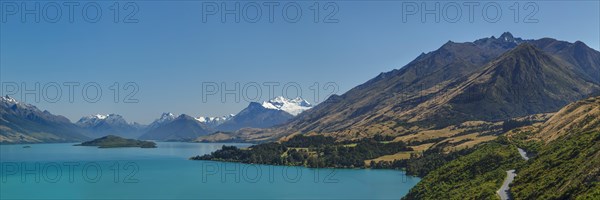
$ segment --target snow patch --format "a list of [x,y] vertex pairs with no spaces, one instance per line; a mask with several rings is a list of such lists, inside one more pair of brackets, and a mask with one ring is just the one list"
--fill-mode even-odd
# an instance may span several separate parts
[[288,99],[282,96],[279,96],[275,98],[268,101],[264,101],[261,105],[265,108],[269,109],[280,110],[284,111],[294,116],[295,116],[308,109],[312,108],[312,105],[307,101],[299,97],[292,99]]

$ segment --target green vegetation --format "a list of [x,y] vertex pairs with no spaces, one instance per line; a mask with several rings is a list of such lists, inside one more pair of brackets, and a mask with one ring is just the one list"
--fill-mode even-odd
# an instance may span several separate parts
[[516,146],[506,143],[502,139],[483,144],[479,146],[471,153],[459,157],[428,173],[403,199],[465,199],[466,196],[470,199],[496,199],[496,192],[501,185],[506,175],[506,171],[515,168],[525,162],[520,158]]
[[448,153],[443,152],[443,148],[433,148],[427,150],[420,154],[412,153],[409,159],[397,160],[391,161],[387,161],[371,162],[369,167],[376,169],[404,169],[408,175],[423,177],[432,171],[437,169],[443,165],[461,156],[463,156],[473,151],[473,148],[465,149]]
[[[471,199],[497,199],[495,192],[500,188],[508,169],[517,169],[517,176],[511,186],[511,194],[516,199],[600,199],[600,145],[600,131],[591,131],[566,135],[545,145],[541,141],[525,140],[530,133],[526,131],[514,134],[509,141],[506,137],[502,136],[492,142],[475,147],[466,155],[459,152],[453,152],[445,155],[428,153],[416,160],[422,162],[422,166],[415,168],[406,167],[407,171],[425,177],[409,193],[404,199],[463,199],[467,196]],[[521,159],[516,149],[517,145],[534,153],[534,157],[528,162]],[[411,166],[410,161],[407,166]]]
[[237,147],[225,146],[209,155],[197,156],[189,158],[193,160],[211,160],[250,163],[280,165],[286,165],[316,167],[357,168],[366,167],[364,161],[382,156],[396,153],[402,151],[413,151],[403,142],[392,142],[378,141],[372,138],[359,140],[353,145],[335,142],[333,138],[322,136],[308,136],[298,135],[285,142],[279,143],[269,143],[254,145],[247,149],[238,149]]
[[502,131],[505,132],[509,131],[516,128],[526,126],[533,124],[533,122],[532,121],[524,120],[521,121],[515,120],[510,119],[503,122],[502,127]]
[[307,148],[310,147],[312,148],[317,147],[317,148],[326,146],[330,146],[335,144],[335,139],[331,137],[326,137],[321,135],[311,136],[308,137],[299,135],[300,136],[296,136],[285,142],[286,147],[297,147],[301,148],[303,147]]
[[[474,151],[449,162],[430,172],[409,192],[405,199],[469,199],[497,199],[495,191],[499,189],[506,175],[505,170],[515,169],[517,175],[510,186],[511,195],[516,199],[600,199],[600,119],[600,97],[589,99],[571,104],[555,114],[551,119],[540,126],[530,126],[519,128],[525,122],[505,121],[503,130],[512,130],[505,136],[501,136],[492,142],[474,147]],[[530,159],[526,161],[522,160],[515,147],[525,148]]]
[[529,131],[521,131],[517,129],[515,134],[511,135],[511,139],[510,142],[516,145],[521,148],[526,150],[526,151],[530,156],[535,157],[538,153],[544,144],[544,142],[537,140],[527,140],[527,139],[532,133]]
[[589,132],[573,133],[553,141],[542,147],[540,149],[536,158],[526,166],[520,169],[512,187],[511,191],[516,199],[600,199],[600,131],[591,131]]
[[75,145],[78,146],[97,146],[100,148],[108,148],[129,147],[152,148],[156,148],[156,143],[148,141],[144,141],[132,139],[127,139],[112,135],[110,135],[90,141],[84,142],[80,144]]

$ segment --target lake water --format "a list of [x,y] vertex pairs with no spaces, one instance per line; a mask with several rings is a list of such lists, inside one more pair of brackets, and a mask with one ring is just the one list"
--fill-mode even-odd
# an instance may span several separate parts
[[[152,149],[130,148],[102,149],[94,147],[73,146],[73,144],[34,144],[29,148],[22,148],[27,145],[0,145],[0,199],[169,199],[325,199],[329,198],[340,199],[398,199],[406,194],[420,179],[416,177],[405,176],[404,172],[396,170],[342,169],[312,169],[301,167],[269,166],[206,161],[192,161],[187,159],[192,156],[209,153],[220,148],[224,144],[158,142],[158,148]],[[226,144],[244,147],[249,144]]]

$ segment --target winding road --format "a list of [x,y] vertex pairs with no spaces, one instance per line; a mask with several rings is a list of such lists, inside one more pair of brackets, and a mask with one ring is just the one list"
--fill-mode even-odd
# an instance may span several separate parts
[[[512,169],[507,171],[507,176],[504,181],[501,187],[497,192],[497,193],[502,200],[507,200],[512,199],[510,192],[510,188],[509,184],[513,182],[514,180],[515,175],[516,177],[515,169]],[[517,148],[519,153],[524,160],[529,160],[529,158],[524,150],[520,148]]]
[[523,159],[527,160],[525,161],[529,160],[529,157],[528,157],[526,152],[522,149],[521,148],[517,148],[519,153]]

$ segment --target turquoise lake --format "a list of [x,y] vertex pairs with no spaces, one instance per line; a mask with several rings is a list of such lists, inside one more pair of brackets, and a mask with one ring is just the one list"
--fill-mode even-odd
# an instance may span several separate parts
[[[190,161],[188,157],[209,153],[220,148],[224,144],[160,142],[156,149],[126,148],[102,149],[94,147],[73,146],[73,144],[0,145],[0,199],[179,199],[356,199],[398,199],[405,195],[420,179],[416,177],[406,176],[403,171],[393,170],[349,169],[312,169],[300,167],[271,166],[205,161]],[[250,144],[225,144],[244,147]]]

